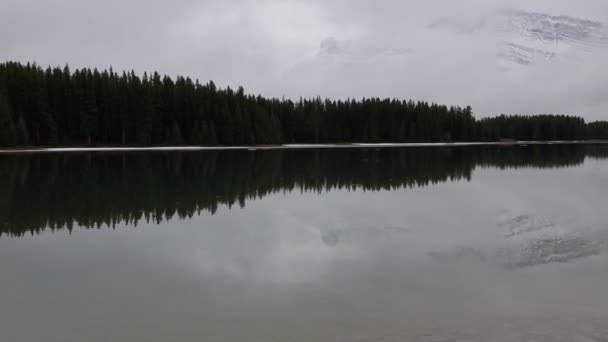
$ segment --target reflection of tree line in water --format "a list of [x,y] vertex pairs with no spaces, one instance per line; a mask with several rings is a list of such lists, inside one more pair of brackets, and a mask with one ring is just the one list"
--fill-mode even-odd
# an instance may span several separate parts
[[475,166],[501,167],[562,167],[580,165],[587,157],[608,158],[608,149],[601,146],[565,145],[540,146],[524,147],[499,147],[493,146],[372,149],[341,149],[250,151],[168,152],[151,153],[41,154],[1,157],[0,162],[0,187],[4,189],[0,195],[0,234],[16,236],[48,229],[70,228],[74,225],[90,228],[124,223],[136,225],[140,220],[159,222],[174,217],[187,218],[203,211],[215,212],[219,205],[231,206],[237,203],[243,207],[247,199],[260,198],[273,193],[294,191],[365,190],[372,191],[420,187],[452,180],[470,179]]

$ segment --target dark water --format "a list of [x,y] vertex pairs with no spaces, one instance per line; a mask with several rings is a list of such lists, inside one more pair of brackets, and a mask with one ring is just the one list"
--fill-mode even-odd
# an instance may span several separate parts
[[608,341],[608,221],[606,215],[608,187],[608,146],[551,145],[502,147],[498,146],[205,152],[67,154],[0,156],[0,341],[531,341]]

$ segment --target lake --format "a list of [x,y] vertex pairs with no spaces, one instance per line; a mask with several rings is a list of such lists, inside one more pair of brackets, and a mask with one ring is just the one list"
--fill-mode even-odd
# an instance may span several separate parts
[[235,151],[30,154],[0,156],[0,341],[85,341],[459,341],[608,341],[608,227],[606,199],[608,192],[608,145],[534,145]]

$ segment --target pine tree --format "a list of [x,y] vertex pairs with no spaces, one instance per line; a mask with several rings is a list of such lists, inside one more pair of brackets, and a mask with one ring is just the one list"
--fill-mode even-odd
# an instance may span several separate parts
[[59,140],[58,129],[57,125],[52,115],[48,112],[44,112],[40,114],[43,129],[44,139],[46,143],[51,146],[59,145]]
[[201,129],[201,124],[198,123],[200,122],[195,122],[190,139],[190,144],[198,146],[204,144],[203,132]]
[[215,130],[215,125],[213,121],[212,121],[208,123],[208,129],[209,135],[208,140],[207,140],[209,145],[212,146],[218,145],[219,142],[216,129]]
[[168,143],[172,146],[179,146],[183,144],[183,140],[182,138],[181,131],[177,122],[178,121],[173,121],[173,123],[170,132]]
[[17,135],[12,112],[6,99],[3,95],[0,94],[0,146],[12,146],[16,145],[17,141]]
[[17,144],[21,146],[26,146],[30,144],[30,140],[29,133],[27,126],[23,118],[24,117],[19,117],[16,128],[17,140]]
[[556,140],[608,139],[608,122],[585,123],[584,118],[562,115],[501,115],[493,118],[475,119],[471,107],[450,107],[432,103],[373,98],[369,99],[338,101],[324,100],[320,98],[293,100],[246,95],[242,86],[235,91],[230,88],[220,89],[212,82],[204,84],[179,76],[175,82],[169,77],[154,73],[150,77],[146,72],[141,79],[132,71],[118,74],[112,69],[105,71],[82,69],[72,71],[67,67],[42,69],[37,64],[0,63],[0,91],[9,105],[10,115],[4,114],[3,141],[11,140],[15,131],[15,144],[40,146],[49,145],[161,145],[170,142],[216,144],[228,145],[247,144],[345,142],[388,142],[495,141],[504,138],[523,140]]
[[89,90],[85,96],[85,97],[81,111],[81,122],[80,126],[81,132],[83,139],[87,145],[91,145],[93,140],[93,136],[97,130],[98,110],[97,104],[92,90]]

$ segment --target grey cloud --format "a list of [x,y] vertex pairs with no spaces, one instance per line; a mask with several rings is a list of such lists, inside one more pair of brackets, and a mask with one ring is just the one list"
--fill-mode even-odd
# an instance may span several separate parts
[[[603,94],[606,84],[604,73],[608,48],[577,49],[569,46],[547,52],[536,45],[496,29],[496,11],[510,8],[556,16],[563,15],[608,23],[608,3],[601,0],[572,1],[532,0],[396,1],[331,0],[327,1],[274,0],[182,1],[135,1],[5,0],[0,7],[0,60],[35,61],[43,65],[73,65],[105,68],[111,65],[116,69],[155,70],[172,75],[183,74],[205,81],[211,79],[220,85],[243,85],[249,91],[266,95],[295,97],[317,95],[335,97],[385,96],[422,99],[457,105],[472,105],[477,114],[558,112],[583,115],[589,119],[605,119],[608,101]],[[525,67],[504,62],[504,54],[531,62]],[[455,25],[457,30],[437,29],[438,23]]]

